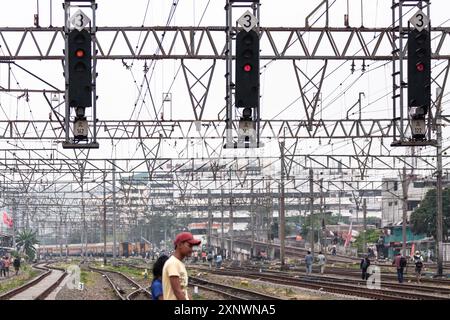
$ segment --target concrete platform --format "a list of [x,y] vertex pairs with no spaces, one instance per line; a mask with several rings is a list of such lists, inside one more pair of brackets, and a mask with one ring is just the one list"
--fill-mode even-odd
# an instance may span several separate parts
[[18,294],[10,299],[11,300],[32,300],[34,299],[41,294],[58,280],[58,278],[62,276],[63,272],[59,270],[52,270],[52,272],[46,277],[38,283],[30,288]]

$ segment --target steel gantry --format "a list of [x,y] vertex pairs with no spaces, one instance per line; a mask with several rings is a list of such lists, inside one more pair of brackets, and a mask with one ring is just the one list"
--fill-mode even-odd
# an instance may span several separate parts
[[[6,66],[8,78],[0,78],[0,94],[23,95],[33,106],[48,108],[49,119],[27,117],[12,119],[0,118],[0,191],[2,204],[13,209],[23,222],[20,227],[34,222],[42,228],[46,221],[56,226],[60,244],[70,222],[81,231],[91,218],[100,219],[100,207],[108,220],[108,231],[112,226],[112,214],[114,205],[122,216],[117,221],[118,227],[128,231],[140,221],[154,221],[161,213],[176,217],[188,213],[227,212],[226,219],[240,211],[252,211],[252,217],[261,229],[268,227],[260,214],[264,205],[288,212],[324,209],[313,199],[338,194],[359,202],[382,190],[382,175],[396,174],[401,167],[430,178],[436,170],[446,175],[449,159],[446,154],[441,155],[443,162],[439,166],[435,153],[423,147],[412,152],[390,148],[390,142],[398,137],[398,133],[411,131],[407,116],[396,119],[376,114],[371,117],[361,112],[361,93],[354,107],[345,106],[341,116],[322,114],[322,94],[326,88],[326,78],[336,72],[335,65],[353,61],[401,64],[408,52],[392,50],[399,45],[397,17],[392,25],[382,28],[329,26],[327,10],[327,24],[320,28],[305,21],[305,26],[291,27],[267,27],[262,23],[258,26],[263,74],[267,66],[285,63],[290,69],[300,107],[293,116],[260,117],[259,136],[268,149],[241,151],[222,150],[227,136],[227,129],[239,130],[238,121],[232,119],[232,64],[235,58],[232,48],[233,37],[240,29],[228,21],[226,26],[162,26],[96,27],[95,38],[97,70],[102,73],[102,63],[114,60],[128,68],[127,60],[143,64],[142,83],[148,95],[142,94],[136,101],[151,105],[150,116],[116,120],[96,119],[89,126],[103,149],[100,153],[88,150],[64,151],[59,146],[66,136],[64,115],[60,113],[61,102],[53,99],[64,92],[63,78],[55,84],[40,73],[34,72],[32,62],[40,61],[54,65],[53,72],[64,59],[65,32],[63,27],[0,27],[0,67]],[[151,71],[148,61],[153,64],[172,59],[179,68],[186,90],[182,100],[173,103],[174,112],[161,114],[156,97],[163,96],[161,103],[171,102],[173,92],[162,93],[151,90]],[[448,92],[445,85],[449,70],[450,50],[449,27],[432,27],[433,48],[432,59],[439,64],[433,72],[434,84],[442,90],[433,100],[434,109]],[[17,69],[38,83],[35,87],[24,88],[11,81]],[[444,110],[436,126],[445,127],[450,121]],[[140,175],[146,192],[140,192],[134,179]],[[312,179],[312,172],[325,174],[328,178]],[[176,112],[188,108],[189,114],[182,117]],[[441,154],[449,148],[448,141],[444,140]],[[357,105],[359,109],[358,116],[349,112]],[[84,221],[81,214],[82,203],[86,214]],[[219,97],[212,88],[221,87]],[[379,105],[392,110],[390,103]],[[255,14],[264,8],[253,7]],[[308,68],[304,67],[305,62],[314,63]],[[298,205],[301,198],[306,204]]]
[[[268,27],[260,26],[260,32],[262,53],[260,57],[263,60],[378,60],[392,61],[393,33],[396,29],[391,27],[383,28],[357,27]],[[226,60],[225,34],[226,26],[203,27],[181,26],[103,27],[98,26],[96,36],[96,41],[99,51],[96,59],[120,60],[125,59],[141,59],[145,60],[162,59],[203,59]],[[58,27],[23,28],[10,27],[0,27],[0,42],[4,50],[3,61],[37,60],[64,60],[61,49],[64,38],[63,29]],[[434,48],[432,58],[446,60],[450,58],[450,53],[448,48],[450,27],[432,27],[432,38],[437,39],[438,45]],[[143,40],[138,48],[132,46],[131,39],[142,32]],[[312,36],[317,41],[305,41],[305,34]],[[7,39],[21,39],[18,43]],[[232,32],[237,33],[234,26]]]

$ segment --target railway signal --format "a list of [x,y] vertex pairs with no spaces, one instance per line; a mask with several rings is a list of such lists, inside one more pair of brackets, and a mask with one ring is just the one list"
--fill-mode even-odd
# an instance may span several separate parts
[[415,140],[424,140],[426,131],[425,118],[429,110],[431,103],[431,46],[430,33],[428,28],[413,28],[408,34],[408,105],[411,122],[412,132],[412,138]]
[[237,108],[257,108],[259,104],[259,36],[255,31],[251,30],[249,32],[242,30],[237,34],[236,41],[236,68],[235,91],[235,104]]
[[73,29],[68,36],[68,83],[69,107],[74,108],[76,116],[74,122],[74,128],[75,140],[87,140],[88,130],[88,124],[85,115],[85,109],[92,106],[92,55],[91,34],[85,29],[80,30]]

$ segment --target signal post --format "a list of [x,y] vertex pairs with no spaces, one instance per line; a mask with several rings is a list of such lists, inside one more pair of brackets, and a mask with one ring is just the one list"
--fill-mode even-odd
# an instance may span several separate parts
[[[65,16],[65,45],[64,58],[65,96],[65,119],[64,123],[65,135],[65,139],[62,145],[65,148],[99,148],[96,138],[97,131],[96,126],[96,53],[95,32],[96,28],[95,21],[95,13],[97,6],[94,0],[65,0],[64,4]],[[92,21],[83,11],[79,8],[90,8],[92,12]],[[74,13],[71,12],[77,9]]]

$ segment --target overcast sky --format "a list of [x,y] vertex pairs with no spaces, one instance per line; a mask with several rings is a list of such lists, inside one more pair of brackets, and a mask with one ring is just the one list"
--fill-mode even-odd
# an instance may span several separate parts
[[[384,62],[366,61],[367,71],[362,75],[361,63],[357,61],[354,74],[350,72],[351,61],[330,61],[328,70],[337,70],[324,80],[320,116],[327,119],[343,119],[348,109],[358,100],[359,92],[364,92],[363,107],[363,118],[392,119],[391,98],[391,65]],[[134,61],[131,69],[126,69],[121,61],[100,61],[98,65],[98,116],[99,120],[155,119],[147,94],[145,103],[137,98],[139,86],[142,82],[144,61]],[[291,61],[277,61],[271,64],[264,60],[261,65],[268,65],[262,70],[261,83],[261,107],[263,119],[306,119]],[[163,0],[132,0],[128,1],[98,0],[97,26],[161,26],[166,24],[175,1]],[[180,61],[168,60],[155,62],[150,87],[156,106],[161,107],[162,93],[170,91],[173,95],[173,119],[192,119],[193,115],[183,73],[179,70]],[[343,27],[348,1],[350,26],[387,27],[391,25],[391,0],[363,0],[363,16],[361,22],[361,0],[330,0],[330,26]],[[5,1],[0,12],[0,27],[31,27],[39,3],[40,26],[45,27],[50,25],[50,4],[52,4],[52,26],[62,26],[64,15],[61,0],[17,0]],[[225,0],[179,0],[175,13],[169,24],[173,26],[225,26]],[[287,27],[292,26],[304,26],[306,16],[319,4],[320,0],[261,0],[261,26]],[[23,99],[17,99],[18,94],[0,93],[0,119],[48,119],[49,108],[41,94],[31,94],[28,102]],[[225,86],[224,82],[225,66],[224,61],[218,61],[203,119],[217,119],[217,114],[224,106]],[[57,61],[20,61],[17,63],[63,90],[64,84],[61,63]],[[315,140],[302,144],[300,152],[322,153],[343,152],[353,153],[353,149],[348,146],[349,141],[324,141],[321,145]],[[437,0],[432,2],[431,9],[432,26],[448,26],[448,1]],[[21,88],[33,88],[46,87],[17,69],[13,69],[14,76]],[[120,143],[116,152],[123,156],[133,156],[137,151],[134,143]],[[322,62],[303,61],[298,64],[308,74],[313,74],[321,67]],[[113,153],[109,142],[103,141],[100,150],[91,152],[92,157]],[[314,26],[324,26],[323,10],[309,19]],[[210,62],[189,61],[191,67],[199,72],[209,66]],[[0,83],[3,87],[8,79],[6,65],[0,63]],[[17,48],[19,38],[9,38],[8,43]],[[168,155],[173,155],[169,144],[163,151]],[[242,11],[235,9],[233,21],[240,16]],[[306,34],[307,43],[314,43],[315,38]],[[0,38],[0,56],[5,53],[3,43]],[[388,45],[379,49],[384,52],[391,52]],[[139,45],[139,38],[132,38],[133,45]],[[136,102],[141,112],[132,112]],[[215,39],[219,43],[224,43],[225,33],[222,39]],[[443,107],[445,113],[448,109],[448,102]],[[91,15],[88,9],[83,9],[87,15]],[[412,9],[407,18],[417,9]],[[103,39],[106,43],[113,39]]]

